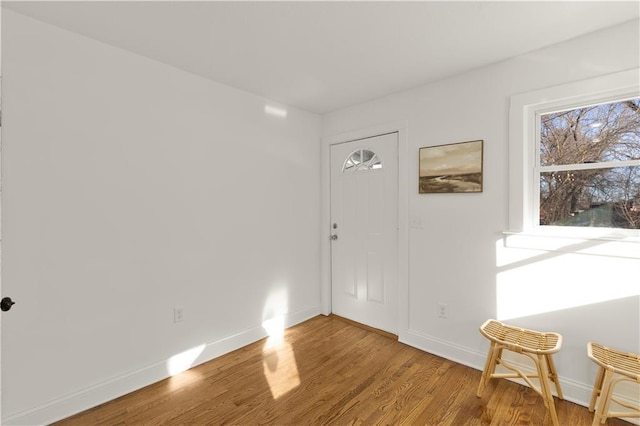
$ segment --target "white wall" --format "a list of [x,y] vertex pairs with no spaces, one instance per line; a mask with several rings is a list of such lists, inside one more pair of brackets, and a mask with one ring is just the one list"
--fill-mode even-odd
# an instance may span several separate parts
[[[284,314],[287,326],[320,313],[320,193],[320,116],[289,108],[286,118],[265,114],[265,100],[4,10],[2,18],[3,114],[2,276],[3,292],[18,302],[2,322],[2,423],[47,423],[166,376],[168,359],[177,354],[203,344],[207,345],[196,363],[263,337],[262,320]],[[173,324],[173,306],[184,308],[184,322]]]
[[[639,22],[635,21],[432,84],[328,114],[323,117],[323,134],[326,142],[336,135],[375,127],[390,122],[407,122],[408,160],[403,166],[408,169],[409,218],[420,218],[424,227],[410,229],[408,254],[409,276],[408,329],[400,332],[403,341],[426,350],[481,369],[489,343],[478,333],[478,328],[486,319],[497,317],[514,324],[540,330],[558,331],[564,335],[564,346],[556,359],[566,398],[583,403],[587,402],[595,374],[595,365],[586,357],[586,344],[591,339],[629,351],[640,352],[640,289],[638,285],[640,262],[637,258],[588,255],[580,252],[581,247],[566,248],[562,251],[545,251],[504,247],[502,232],[508,230],[508,165],[509,99],[514,94],[639,67]],[[484,191],[480,194],[418,194],[418,151],[421,147],[484,139]],[[437,302],[448,303],[448,319],[437,318]]]

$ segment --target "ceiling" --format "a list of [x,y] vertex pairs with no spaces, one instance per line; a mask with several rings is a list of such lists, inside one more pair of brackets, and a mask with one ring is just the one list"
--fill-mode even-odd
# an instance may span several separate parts
[[206,78],[292,106],[321,114],[441,79],[640,17],[638,0],[622,2],[564,1],[548,2],[486,1],[354,2],[142,1],[133,2],[99,1],[2,1],[2,7],[139,54]]

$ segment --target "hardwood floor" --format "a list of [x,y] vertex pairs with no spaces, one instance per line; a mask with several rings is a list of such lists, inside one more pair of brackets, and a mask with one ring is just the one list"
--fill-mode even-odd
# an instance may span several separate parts
[[[397,425],[551,425],[550,417],[540,397],[529,388],[504,380],[493,379],[485,390],[483,398],[477,398],[475,394],[481,372],[402,344],[393,339],[333,317],[319,316],[287,330],[282,338],[272,337],[235,351],[173,377],[56,423],[62,425],[218,425],[222,424],[245,425],[264,424],[287,425],[369,425],[374,424]],[[561,425],[590,425],[593,417],[585,407],[555,399]],[[630,426],[627,422],[611,418],[609,426]]]

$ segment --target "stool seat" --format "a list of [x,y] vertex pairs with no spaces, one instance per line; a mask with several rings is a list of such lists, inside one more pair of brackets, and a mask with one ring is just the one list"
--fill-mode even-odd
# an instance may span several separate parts
[[[640,417],[640,400],[637,405],[632,405],[613,396],[613,389],[616,384],[622,381],[640,383],[640,355],[610,348],[595,342],[589,342],[587,346],[589,358],[595,362],[599,367],[589,407],[589,411],[595,411],[593,426],[605,423],[607,418],[614,417]],[[627,412],[615,412],[608,409],[612,401],[633,411]],[[596,410],[596,402],[599,396],[600,401]]]
[[480,327],[480,332],[490,340],[505,346],[505,348],[515,352],[528,352],[538,354],[553,354],[560,350],[562,343],[562,335],[552,332],[541,332],[510,326],[495,320],[489,320]]
[[[481,397],[485,387],[491,378],[521,378],[535,391],[543,398],[545,405],[549,411],[554,426],[560,426],[555,408],[550,382],[554,383],[559,398],[564,399],[552,355],[561,349],[562,341],[562,336],[554,332],[542,332],[511,326],[490,318],[480,328],[480,333],[490,341],[490,348],[477,392],[477,396]],[[502,354],[505,349],[525,356],[531,359],[536,367],[536,373],[526,373],[514,365],[502,359]],[[498,364],[511,371],[511,373],[495,373]],[[533,377],[539,380],[539,386],[535,385],[531,380]]]

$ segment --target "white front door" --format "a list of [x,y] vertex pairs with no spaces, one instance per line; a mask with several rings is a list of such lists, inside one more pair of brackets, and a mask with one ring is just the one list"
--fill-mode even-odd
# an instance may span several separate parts
[[398,333],[398,280],[397,276],[398,242],[398,133],[391,133],[331,146],[331,239],[332,313],[392,333]]

